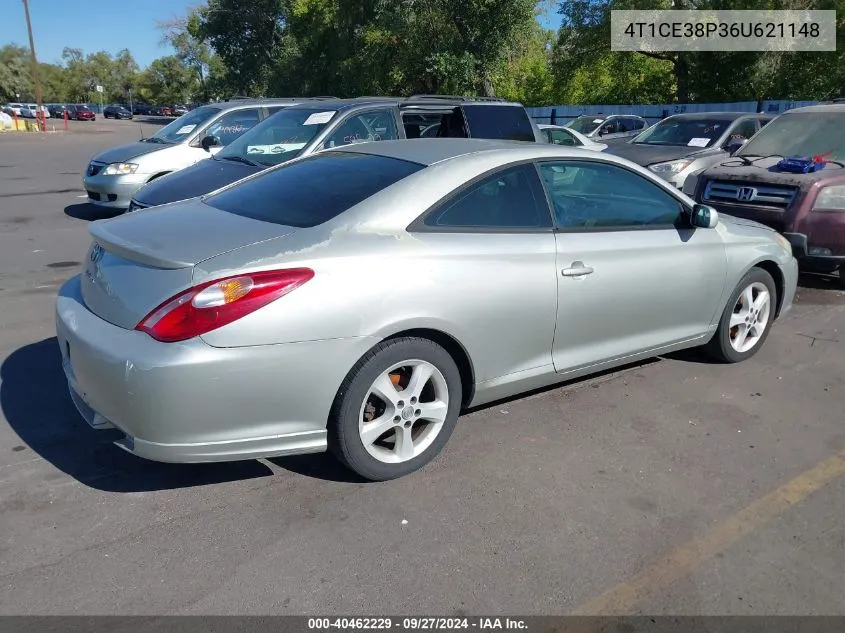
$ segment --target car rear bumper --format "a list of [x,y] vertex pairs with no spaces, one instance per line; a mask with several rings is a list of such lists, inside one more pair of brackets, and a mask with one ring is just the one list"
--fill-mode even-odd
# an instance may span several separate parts
[[97,317],[83,305],[78,274],[61,287],[56,302],[56,331],[70,392],[82,417],[94,428],[117,428],[127,436],[115,443],[123,449],[150,460],[170,462],[227,461],[322,451],[327,448],[326,426],[332,402],[347,372],[376,341],[367,337],[236,348],[215,348],[197,338],[180,343],[161,343],[141,332],[119,328]]

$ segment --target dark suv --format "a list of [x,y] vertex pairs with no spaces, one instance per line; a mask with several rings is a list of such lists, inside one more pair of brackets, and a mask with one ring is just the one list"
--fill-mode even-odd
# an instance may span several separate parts
[[700,173],[693,185],[688,185],[687,191],[699,202],[716,208],[719,212],[757,221],[779,231],[791,241],[795,255],[804,269],[820,272],[840,271],[840,280],[845,286],[845,104],[827,104],[790,110],[773,120],[729,159]]
[[[353,99],[306,99],[294,105],[272,108],[278,111],[245,133],[212,157],[146,184],[136,192],[129,206],[129,211],[164,204],[202,195],[265,169],[314,152],[353,143],[372,141],[434,137],[474,138],[537,142],[547,142],[521,104],[491,99],[419,95],[410,98],[364,97]],[[219,143],[214,137],[205,137],[202,146],[208,150]]]
[[121,105],[109,105],[103,111],[103,118],[126,119],[132,119],[133,115],[127,108]]

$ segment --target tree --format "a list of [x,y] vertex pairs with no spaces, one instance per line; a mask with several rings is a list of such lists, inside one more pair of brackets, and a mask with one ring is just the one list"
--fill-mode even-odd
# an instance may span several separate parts
[[544,29],[536,22],[534,27],[515,42],[493,77],[493,84],[496,94],[507,99],[520,102],[527,106],[540,106],[554,103],[557,96],[555,81],[551,68],[551,51],[555,33]]
[[113,61],[110,90],[108,98],[112,101],[125,102],[129,100],[129,90],[135,89],[137,80],[140,70],[141,69],[128,49],[121,49]]
[[261,96],[266,90],[268,81],[280,51],[284,35],[284,28],[289,8],[284,0],[252,0],[246,3],[239,0],[209,0],[207,5],[197,10],[198,22],[196,33],[210,44],[228,68],[231,82],[242,95]]
[[212,70],[212,65],[219,76],[224,68],[220,60],[216,59],[208,44],[202,40],[202,19],[198,10],[193,9],[184,17],[171,19],[157,24],[163,32],[163,40],[171,45],[176,52],[176,56],[195,73],[199,86],[199,93],[203,100],[210,100],[210,89],[207,83]]
[[33,88],[30,71],[29,49],[15,44],[8,44],[0,48],[0,101],[18,101],[18,93],[21,99],[32,99]]
[[141,88],[141,96],[150,102],[171,103],[185,103],[189,100],[197,85],[196,79],[191,69],[184,66],[177,56],[173,55],[155,59],[142,74],[138,82]]
[[445,18],[444,22],[454,25],[457,37],[453,40],[454,52],[459,55],[466,54],[472,58],[479,91],[486,96],[494,96],[492,76],[496,68],[515,41],[529,32],[535,17],[534,11],[536,2],[532,0],[429,0],[437,3]]
[[86,83],[88,78],[88,74],[83,51],[81,49],[65,47],[62,54],[62,58],[64,62],[66,71],[67,100],[74,102],[82,102],[88,100],[89,89]]

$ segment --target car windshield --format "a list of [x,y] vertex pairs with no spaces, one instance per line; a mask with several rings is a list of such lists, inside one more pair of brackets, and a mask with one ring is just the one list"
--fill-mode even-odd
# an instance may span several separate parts
[[204,199],[206,204],[233,214],[272,223],[296,227],[311,227],[324,223],[424,167],[418,163],[375,155],[329,151],[320,153],[262,173]]
[[78,105],[80,106],[76,106],[76,109],[82,111],[90,111],[90,109],[86,106],[82,105]]
[[775,119],[762,128],[760,132],[737,152],[738,156],[819,156],[830,160],[845,161],[845,110],[838,112],[787,113]]
[[336,112],[313,109],[284,108],[232,142],[216,156],[221,159],[247,159],[252,162],[265,166],[277,165],[297,157],[305,146],[334,118]]
[[733,119],[708,117],[704,118],[677,118],[669,117],[646,130],[633,139],[634,144],[658,145],[663,146],[686,146],[704,148],[712,146],[723,135],[726,130],[734,121]]
[[187,137],[199,126],[205,123],[215,116],[220,112],[220,108],[205,106],[185,114],[162,128],[147,140],[153,142],[177,143],[183,140]]
[[571,129],[584,134],[588,134],[594,130],[604,122],[605,118],[594,116],[580,116],[564,125],[565,128]]

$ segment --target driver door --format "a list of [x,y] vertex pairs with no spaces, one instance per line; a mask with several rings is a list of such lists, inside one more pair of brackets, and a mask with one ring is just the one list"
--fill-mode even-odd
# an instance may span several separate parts
[[658,353],[669,346],[703,336],[716,311],[725,284],[726,252],[717,230],[686,228],[681,201],[661,186],[626,168],[594,160],[539,162],[540,173],[554,210],[556,233],[558,308],[553,353],[555,371],[564,374],[597,369],[648,352]]

